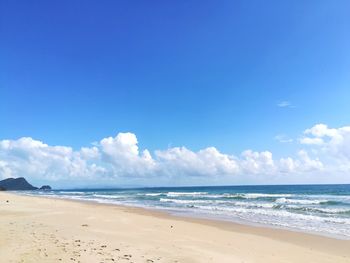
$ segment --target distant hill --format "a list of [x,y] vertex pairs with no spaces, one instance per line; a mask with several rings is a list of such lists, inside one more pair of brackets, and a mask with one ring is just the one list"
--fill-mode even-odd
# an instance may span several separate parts
[[21,177],[19,178],[11,178],[5,179],[0,181],[0,188],[4,189],[5,190],[37,190],[38,188],[33,186],[27,182],[25,178]]

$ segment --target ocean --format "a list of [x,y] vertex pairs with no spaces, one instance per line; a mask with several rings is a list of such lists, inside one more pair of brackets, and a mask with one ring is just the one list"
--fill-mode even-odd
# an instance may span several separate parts
[[21,194],[46,196],[78,200],[84,200],[101,203],[132,206],[155,209],[164,210],[176,215],[216,219],[248,224],[268,226],[319,234],[341,238],[350,239],[350,185],[275,185],[273,186],[227,186],[193,187],[142,188],[126,189],[91,189],[69,190],[35,191],[29,191]]

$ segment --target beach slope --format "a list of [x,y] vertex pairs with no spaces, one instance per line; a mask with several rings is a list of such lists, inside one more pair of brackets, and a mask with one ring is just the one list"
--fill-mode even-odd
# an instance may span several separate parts
[[0,262],[149,262],[300,262],[350,262],[350,241],[341,240],[319,236],[282,230],[248,226],[224,222],[177,217],[158,212],[140,209],[39,197],[20,196],[10,193],[0,192]]

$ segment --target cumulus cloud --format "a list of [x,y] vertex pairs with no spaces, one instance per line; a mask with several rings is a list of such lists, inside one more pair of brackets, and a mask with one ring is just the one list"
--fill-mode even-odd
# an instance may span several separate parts
[[242,153],[242,155],[243,159],[240,161],[241,167],[245,172],[245,173],[262,174],[272,173],[275,172],[276,168],[274,161],[272,157],[272,153],[268,151],[260,152],[255,152],[251,150],[247,150]]
[[317,151],[321,154],[326,154],[339,160],[343,160],[344,159],[350,161],[350,126],[346,126],[338,128],[330,128],[324,124],[318,124],[304,131],[304,136],[300,140],[301,144],[315,145]]
[[102,154],[102,160],[106,163],[111,165],[114,175],[121,176],[138,176],[150,174],[156,168],[156,164],[148,150],[144,150],[141,154],[139,152],[138,143],[136,135],[131,133],[119,133],[115,138],[111,137],[105,138],[100,141],[100,150]]
[[297,173],[314,172],[318,172],[323,171],[324,167],[324,164],[317,157],[313,159],[309,155],[305,150],[300,150],[297,154],[298,158],[293,159],[289,157],[280,159],[279,162],[280,171],[286,173]]
[[236,174],[239,168],[235,158],[232,156],[220,153],[215,147],[211,147],[195,152],[191,151],[184,147],[176,147],[161,151],[156,151],[156,156],[162,172],[172,176],[182,175],[199,176],[212,176]]
[[238,155],[227,154],[220,152],[216,147],[210,147],[196,151],[191,150],[185,147],[173,147],[163,150],[150,151],[146,149],[140,150],[136,135],[132,133],[120,133],[113,137],[104,138],[88,147],[84,147],[76,150],[68,146],[50,146],[41,141],[29,137],[25,137],[14,140],[0,140],[0,178],[25,176],[24,177],[45,183],[67,181],[71,182],[70,186],[79,185],[87,185],[98,186],[103,182],[108,185],[131,181],[140,180],[145,184],[155,184],[159,181],[168,184],[173,184],[181,181],[185,178],[192,178],[192,184],[196,184],[197,180],[206,181],[215,180],[229,183],[244,182],[246,178],[267,183],[263,178],[292,178],[296,175],[314,175],[316,179],[319,173],[333,174],[335,172],[346,174],[350,171],[350,127],[343,127],[335,129],[323,124],[319,124],[305,130],[302,137],[299,141],[303,147],[294,155],[275,159],[271,151],[261,151],[247,150]]
[[307,171],[322,170],[323,168],[323,163],[317,158],[314,159],[310,158],[309,154],[304,150],[301,150],[298,152],[299,160],[296,160],[299,162],[299,166],[302,171]]
[[46,180],[51,180],[53,181],[67,178],[71,179],[75,177],[88,176],[95,174],[97,175],[104,172],[106,168],[99,167],[95,164],[90,164],[87,157],[94,151],[97,151],[94,148],[90,149],[85,148],[81,151],[73,151],[72,147],[60,146],[50,146],[40,141],[28,137],[24,137],[17,140],[6,140],[0,141],[0,159],[2,163],[0,170],[3,178],[9,175],[12,177],[24,176]]

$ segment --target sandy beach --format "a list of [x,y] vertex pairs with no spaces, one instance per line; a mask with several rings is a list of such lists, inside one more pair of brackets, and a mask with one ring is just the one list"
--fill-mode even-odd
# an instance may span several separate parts
[[164,213],[141,209],[74,201],[23,196],[2,192],[0,196],[0,248],[1,262],[159,262],[350,262],[350,241],[330,238],[314,235],[283,230],[249,226],[217,221],[176,217]]

